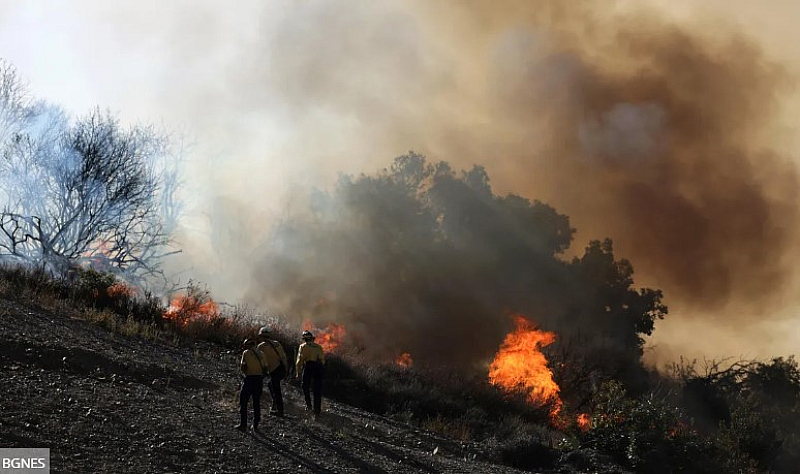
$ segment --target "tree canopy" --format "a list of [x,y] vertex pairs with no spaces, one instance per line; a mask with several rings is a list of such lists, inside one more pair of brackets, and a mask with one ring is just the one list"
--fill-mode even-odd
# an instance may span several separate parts
[[372,340],[364,345],[410,350],[417,360],[448,358],[447,362],[469,366],[490,356],[511,326],[510,314],[521,313],[564,338],[581,337],[589,347],[612,348],[612,373],[625,364],[639,365],[644,336],[653,332],[655,320],[667,314],[659,290],[633,288],[633,268],[628,261],[615,259],[610,240],[590,242],[582,256],[571,260],[563,255],[570,246],[574,232],[567,217],[544,203],[513,194],[499,196],[492,189],[487,171],[480,165],[458,173],[445,162],[431,163],[413,152],[395,159],[389,168],[376,173],[342,177],[332,191],[317,190],[311,198],[308,214],[289,216],[276,227],[265,260],[258,267],[259,292],[267,300],[304,317],[330,318],[355,323]]

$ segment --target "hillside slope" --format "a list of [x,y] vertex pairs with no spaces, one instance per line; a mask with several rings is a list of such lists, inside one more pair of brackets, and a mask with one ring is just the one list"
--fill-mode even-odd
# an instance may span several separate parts
[[[50,447],[54,472],[202,472],[227,473],[250,472],[417,472],[440,473],[471,472],[492,473],[521,472],[508,467],[484,462],[480,445],[456,442],[340,403],[325,400],[321,420],[313,421],[302,409],[302,394],[294,383],[284,384],[288,416],[282,419],[265,416],[260,434],[243,434],[231,428],[237,422],[238,356],[206,342],[185,347],[116,334],[84,320],[49,311],[22,300],[0,299],[0,379],[0,447]],[[268,408],[270,398],[266,391],[261,403]]]

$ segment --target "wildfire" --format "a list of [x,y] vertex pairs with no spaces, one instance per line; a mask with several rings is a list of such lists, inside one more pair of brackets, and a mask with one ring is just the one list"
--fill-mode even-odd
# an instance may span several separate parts
[[115,298],[120,297],[132,298],[136,293],[136,289],[133,287],[121,282],[116,282],[106,289],[108,296]]
[[108,240],[100,239],[100,240],[91,244],[90,248],[85,251],[82,255],[83,259],[83,265],[98,271],[107,271],[110,269],[112,260],[114,259],[113,246]]
[[218,318],[220,315],[218,307],[216,303],[210,299],[206,301],[202,301],[192,296],[183,295],[177,297],[172,300],[170,305],[163,313],[164,318],[174,321],[180,325],[185,326],[194,321],[201,320],[210,320]]
[[521,391],[527,394],[528,400],[532,403],[538,405],[553,403],[553,410],[552,415],[556,415],[560,409],[561,405],[559,394],[560,389],[553,379],[552,371],[547,367],[547,361],[540,349],[553,343],[556,338],[555,333],[539,330],[529,321],[522,316],[515,316],[516,329],[506,336],[489,368],[489,382],[509,392]]
[[585,413],[582,413],[577,416],[576,422],[579,429],[584,432],[588,431],[590,427],[591,419],[589,415]]
[[[325,352],[331,352],[340,346],[347,334],[347,332],[343,324],[331,323],[324,329],[315,329],[315,342],[321,346]],[[313,324],[309,321],[305,321],[303,324],[303,330],[313,330]]]
[[413,358],[408,352],[404,352],[396,358],[395,363],[400,366],[407,369],[413,366]]

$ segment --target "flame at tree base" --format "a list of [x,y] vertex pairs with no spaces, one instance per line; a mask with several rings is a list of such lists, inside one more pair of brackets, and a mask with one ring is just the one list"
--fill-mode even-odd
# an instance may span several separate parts
[[547,361],[540,349],[553,343],[556,339],[556,333],[539,330],[529,321],[522,316],[515,316],[516,329],[507,335],[489,367],[489,379],[490,383],[510,393],[517,392],[525,393],[529,402],[539,406],[549,404],[553,405],[551,416],[557,415],[561,408],[562,403],[559,395],[560,389],[554,380],[552,372],[547,366]]

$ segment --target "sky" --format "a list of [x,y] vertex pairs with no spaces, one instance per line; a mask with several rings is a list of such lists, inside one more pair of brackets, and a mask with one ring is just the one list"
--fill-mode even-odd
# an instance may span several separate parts
[[[242,273],[273,222],[296,205],[295,195],[310,186],[329,187],[340,173],[372,172],[387,166],[391,158],[412,149],[459,166],[485,165],[497,193],[514,192],[545,201],[569,215],[578,231],[573,248],[578,252],[590,238],[613,237],[618,255],[632,258],[638,283],[664,288],[671,315],[658,325],[646,357],[659,364],[679,357],[761,357],[795,353],[800,342],[797,329],[800,280],[794,266],[800,242],[794,232],[796,214],[793,176],[798,164],[797,131],[800,103],[795,84],[800,68],[796,26],[800,3],[789,1],[610,1],[590,6],[585,2],[460,2],[282,2],[138,1],[1,1],[0,6],[0,56],[16,66],[34,95],[80,115],[97,106],[111,110],[128,123],[158,123],[186,142],[186,218],[180,241],[187,250],[182,266],[231,302],[246,294]],[[622,198],[631,174],[663,169],[621,161],[663,151],[673,172],[721,173],[721,180],[676,178],[675,191],[702,211],[691,226],[710,222],[709,244],[719,264],[697,272],[667,268],[676,255],[658,251],[654,245],[669,241],[635,227],[651,218]],[[685,33],[693,39],[688,44],[709,53],[710,74],[720,74],[720,89],[729,84],[748,89],[729,106],[722,98],[703,106],[715,112],[713,118],[745,138],[727,143],[732,165],[758,177],[729,176],[720,161],[700,161],[706,168],[684,166],[695,153],[718,150],[693,142],[676,152],[662,150],[689,132],[665,124],[682,111],[670,101],[685,96],[680,68],[670,72],[667,98],[648,95],[675,54],[667,52]],[[718,203],[731,188],[745,193],[752,188],[767,210],[743,214],[742,222],[719,218],[718,213],[737,214],[737,208]],[[634,68],[657,70],[640,92],[647,99],[636,103]],[[611,164],[540,158],[562,154],[610,156]],[[580,140],[559,131],[575,124]],[[745,248],[745,259],[728,256],[733,249]],[[715,286],[707,281],[729,275],[730,281]],[[704,188],[720,185],[719,193],[702,193]],[[751,118],[737,121],[727,115],[741,113]],[[648,64],[647,53],[665,63]],[[749,243],[770,249],[757,252]]]

